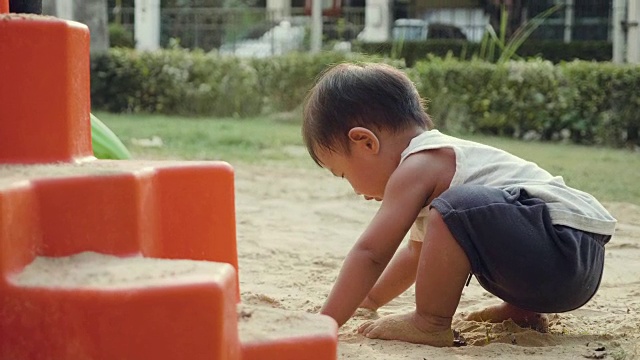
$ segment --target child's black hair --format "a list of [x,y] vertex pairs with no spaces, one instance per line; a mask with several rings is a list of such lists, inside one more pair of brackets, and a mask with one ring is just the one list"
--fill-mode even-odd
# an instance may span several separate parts
[[304,104],[302,133],[305,144],[311,156],[318,165],[322,166],[315,151],[321,149],[349,152],[349,142],[347,134],[351,128],[360,126],[373,130],[401,131],[412,126],[418,126],[430,130],[434,125],[425,110],[425,104],[412,81],[401,71],[389,65],[376,63],[364,63],[360,64],[342,63],[330,68],[322,74],[307,96]]

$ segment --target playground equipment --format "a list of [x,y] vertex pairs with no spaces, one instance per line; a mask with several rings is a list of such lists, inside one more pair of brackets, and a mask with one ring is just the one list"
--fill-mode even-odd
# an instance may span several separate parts
[[[239,312],[238,268],[236,247],[233,168],[224,162],[148,161],[123,161],[95,160],[91,148],[89,73],[89,30],[81,24],[39,15],[0,14],[0,359],[137,359],[217,359],[224,360],[279,359],[336,359],[337,329],[335,322],[326,316],[256,308]],[[6,1],[0,0],[0,12],[9,10]]]

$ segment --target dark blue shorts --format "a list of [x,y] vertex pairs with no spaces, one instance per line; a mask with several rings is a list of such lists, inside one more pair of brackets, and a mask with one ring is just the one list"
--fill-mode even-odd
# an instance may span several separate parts
[[440,213],[449,229],[468,256],[473,273],[482,287],[508,303],[527,310],[544,313],[569,311],[580,307],[592,298],[599,286],[603,272],[605,245],[611,237],[577,230],[569,227],[552,224],[546,205],[542,200],[531,197],[522,189],[511,192],[485,186],[463,185],[453,187],[444,192],[430,204]]

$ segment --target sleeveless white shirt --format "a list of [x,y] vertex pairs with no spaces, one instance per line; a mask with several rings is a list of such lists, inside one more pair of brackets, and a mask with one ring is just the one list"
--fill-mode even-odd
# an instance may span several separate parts
[[[442,148],[451,148],[455,151],[456,168],[450,187],[466,184],[488,186],[509,191],[518,188],[525,189],[530,196],[542,199],[546,203],[553,224],[562,225],[589,232],[606,235],[613,235],[615,229],[616,221],[602,205],[591,195],[566,185],[562,177],[552,175],[535,164],[496,148],[442,134],[437,130],[429,130],[412,139],[401,155],[401,162],[414,153],[426,150]],[[410,240],[422,241],[424,234],[424,225],[421,217],[426,216],[426,207],[420,214],[411,230]]]

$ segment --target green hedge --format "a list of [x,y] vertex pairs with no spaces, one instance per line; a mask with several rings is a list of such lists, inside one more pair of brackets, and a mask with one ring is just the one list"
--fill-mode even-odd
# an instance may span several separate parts
[[[451,56],[461,59],[469,59],[480,53],[481,44],[462,40],[438,39],[424,41],[399,43],[389,42],[367,43],[355,43],[354,49],[362,53],[396,57],[404,59],[407,66],[411,67],[418,61],[424,60],[430,56],[444,57]],[[577,41],[566,43],[559,41],[543,41],[527,40],[519,48],[516,54],[523,58],[538,57],[557,63],[575,60],[611,61],[612,56],[612,44],[604,41],[588,41],[583,42]]]
[[576,143],[620,146],[633,144],[640,145],[637,132],[640,125],[640,94],[637,90],[640,86],[640,66],[577,61],[555,65],[548,61],[539,60],[510,62],[500,65],[477,61],[461,61],[450,59],[433,58],[429,61],[419,62],[409,71],[423,97],[430,99],[429,112],[434,116],[436,123],[454,130],[505,135],[521,138],[538,138],[542,140],[569,139]]
[[241,115],[252,115],[260,112],[262,97],[251,96],[258,79],[257,71],[236,58],[210,57],[201,52],[188,52],[184,50],[168,50],[152,52],[140,52],[124,49],[111,49],[109,52],[92,56],[91,77],[92,104],[94,108],[115,112],[155,112],[186,115],[209,114],[218,116]]
[[114,112],[159,112],[169,114],[217,116],[252,116],[261,114],[292,110],[301,104],[308,90],[318,74],[331,64],[351,60],[365,59],[363,56],[338,53],[323,53],[315,56],[299,53],[267,59],[245,59],[182,49],[174,49],[151,52],[138,52],[127,49],[118,48],[92,57],[91,70],[91,84],[92,104],[93,108]]
[[[499,65],[476,60],[468,61],[430,57],[405,70],[417,85],[421,95],[429,100],[429,110],[439,126],[453,130],[498,134],[522,138],[538,138],[544,140],[569,139],[576,143],[620,146],[640,143],[637,136],[640,125],[640,66],[579,61],[557,64],[542,60],[514,61]],[[331,64],[346,61],[384,61],[402,67],[403,61],[340,53],[296,54],[265,59],[242,59],[179,49],[150,52],[138,52],[126,49],[113,49],[92,58],[91,88],[93,109],[115,112],[142,112],[215,117],[239,116],[244,117],[291,111],[299,107],[316,77]]]

